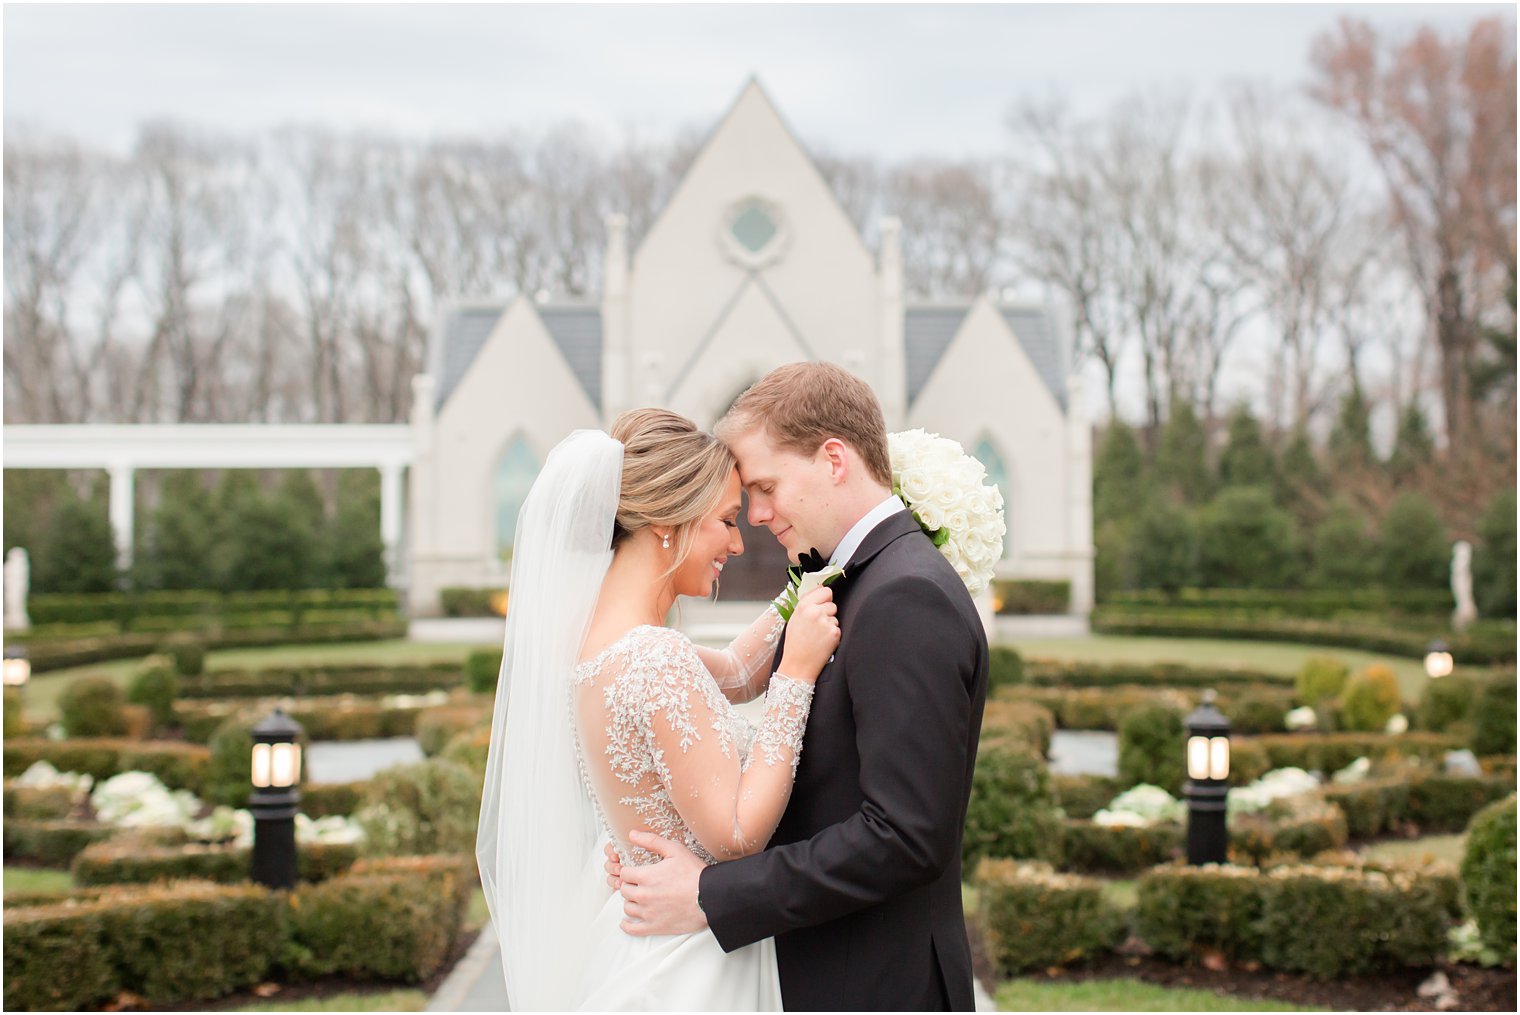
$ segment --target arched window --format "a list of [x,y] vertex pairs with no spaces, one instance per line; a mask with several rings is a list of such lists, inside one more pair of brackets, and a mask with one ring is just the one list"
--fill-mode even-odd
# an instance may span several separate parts
[[495,509],[497,525],[497,545],[499,557],[509,559],[520,511],[539,469],[539,465],[525,440],[519,435],[510,443],[500,459],[495,482]]
[[990,441],[984,437],[973,450],[973,456],[985,466],[989,480],[998,487],[1003,496],[1005,521],[1008,531],[1004,538],[1003,559],[1011,558],[1013,545],[1013,511],[1012,488],[1004,461]]

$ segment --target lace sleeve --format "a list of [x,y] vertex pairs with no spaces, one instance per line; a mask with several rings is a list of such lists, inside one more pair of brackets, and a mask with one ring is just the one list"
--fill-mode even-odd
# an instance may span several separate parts
[[749,702],[765,692],[769,680],[771,663],[777,646],[779,635],[786,625],[773,606],[768,606],[755,622],[723,649],[694,646],[699,658],[728,700],[737,703]]
[[714,859],[727,860],[759,852],[770,839],[789,799],[813,693],[813,685],[778,673],[770,680],[768,704],[748,761],[743,763],[728,721],[731,711],[695,653],[688,652],[672,661],[677,672],[667,675],[668,693],[655,709],[649,725],[655,755],[663,759],[662,774],[672,804],[696,838]]

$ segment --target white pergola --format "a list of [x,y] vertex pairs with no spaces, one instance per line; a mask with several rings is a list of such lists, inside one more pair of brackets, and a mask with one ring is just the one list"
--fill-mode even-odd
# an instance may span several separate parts
[[4,467],[26,469],[104,469],[110,477],[110,518],[121,568],[131,565],[134,522],[134,473],[141,469],[255,469],[376,468],[381,476],[381,535],[391,584],[400,580],[404,472],[414,457],[411,427],[405,424],[265,425],[8,425],[3,430]]

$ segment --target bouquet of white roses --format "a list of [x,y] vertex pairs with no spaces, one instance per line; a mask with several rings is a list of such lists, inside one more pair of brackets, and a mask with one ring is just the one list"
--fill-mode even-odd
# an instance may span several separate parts
[[958,442],[918,429],[889,434],[888,441],[894,492],[902,499],[916,520],[950,562],[973,596],[987,588],[996,562],[1002,557],[1005,528],[1003,495],[995,485],[983,485],[987,473],[983,464],[965,452]]

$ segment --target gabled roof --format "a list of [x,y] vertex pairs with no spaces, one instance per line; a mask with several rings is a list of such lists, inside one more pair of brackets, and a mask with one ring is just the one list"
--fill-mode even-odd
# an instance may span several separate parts
[[[541,305],[533,307],[593,404],[601,408],[602,352],[601,312],[598,307],[583,305]],[[446,315],[434,370],[438,378],[434,409],[441,409],[478,355],[507,307],[503,305],[459,307]]]
[[[909,405],[916,400],[969,312],[972,304],[961,305],[939,304],[905,308],[904,341]],[[1064,371],[1060,347],[1050,318],[1042,308],[1028,306],[1000,305],[998,310],[1022,346],[1058,404],[1065,410],[1067,402]]]

